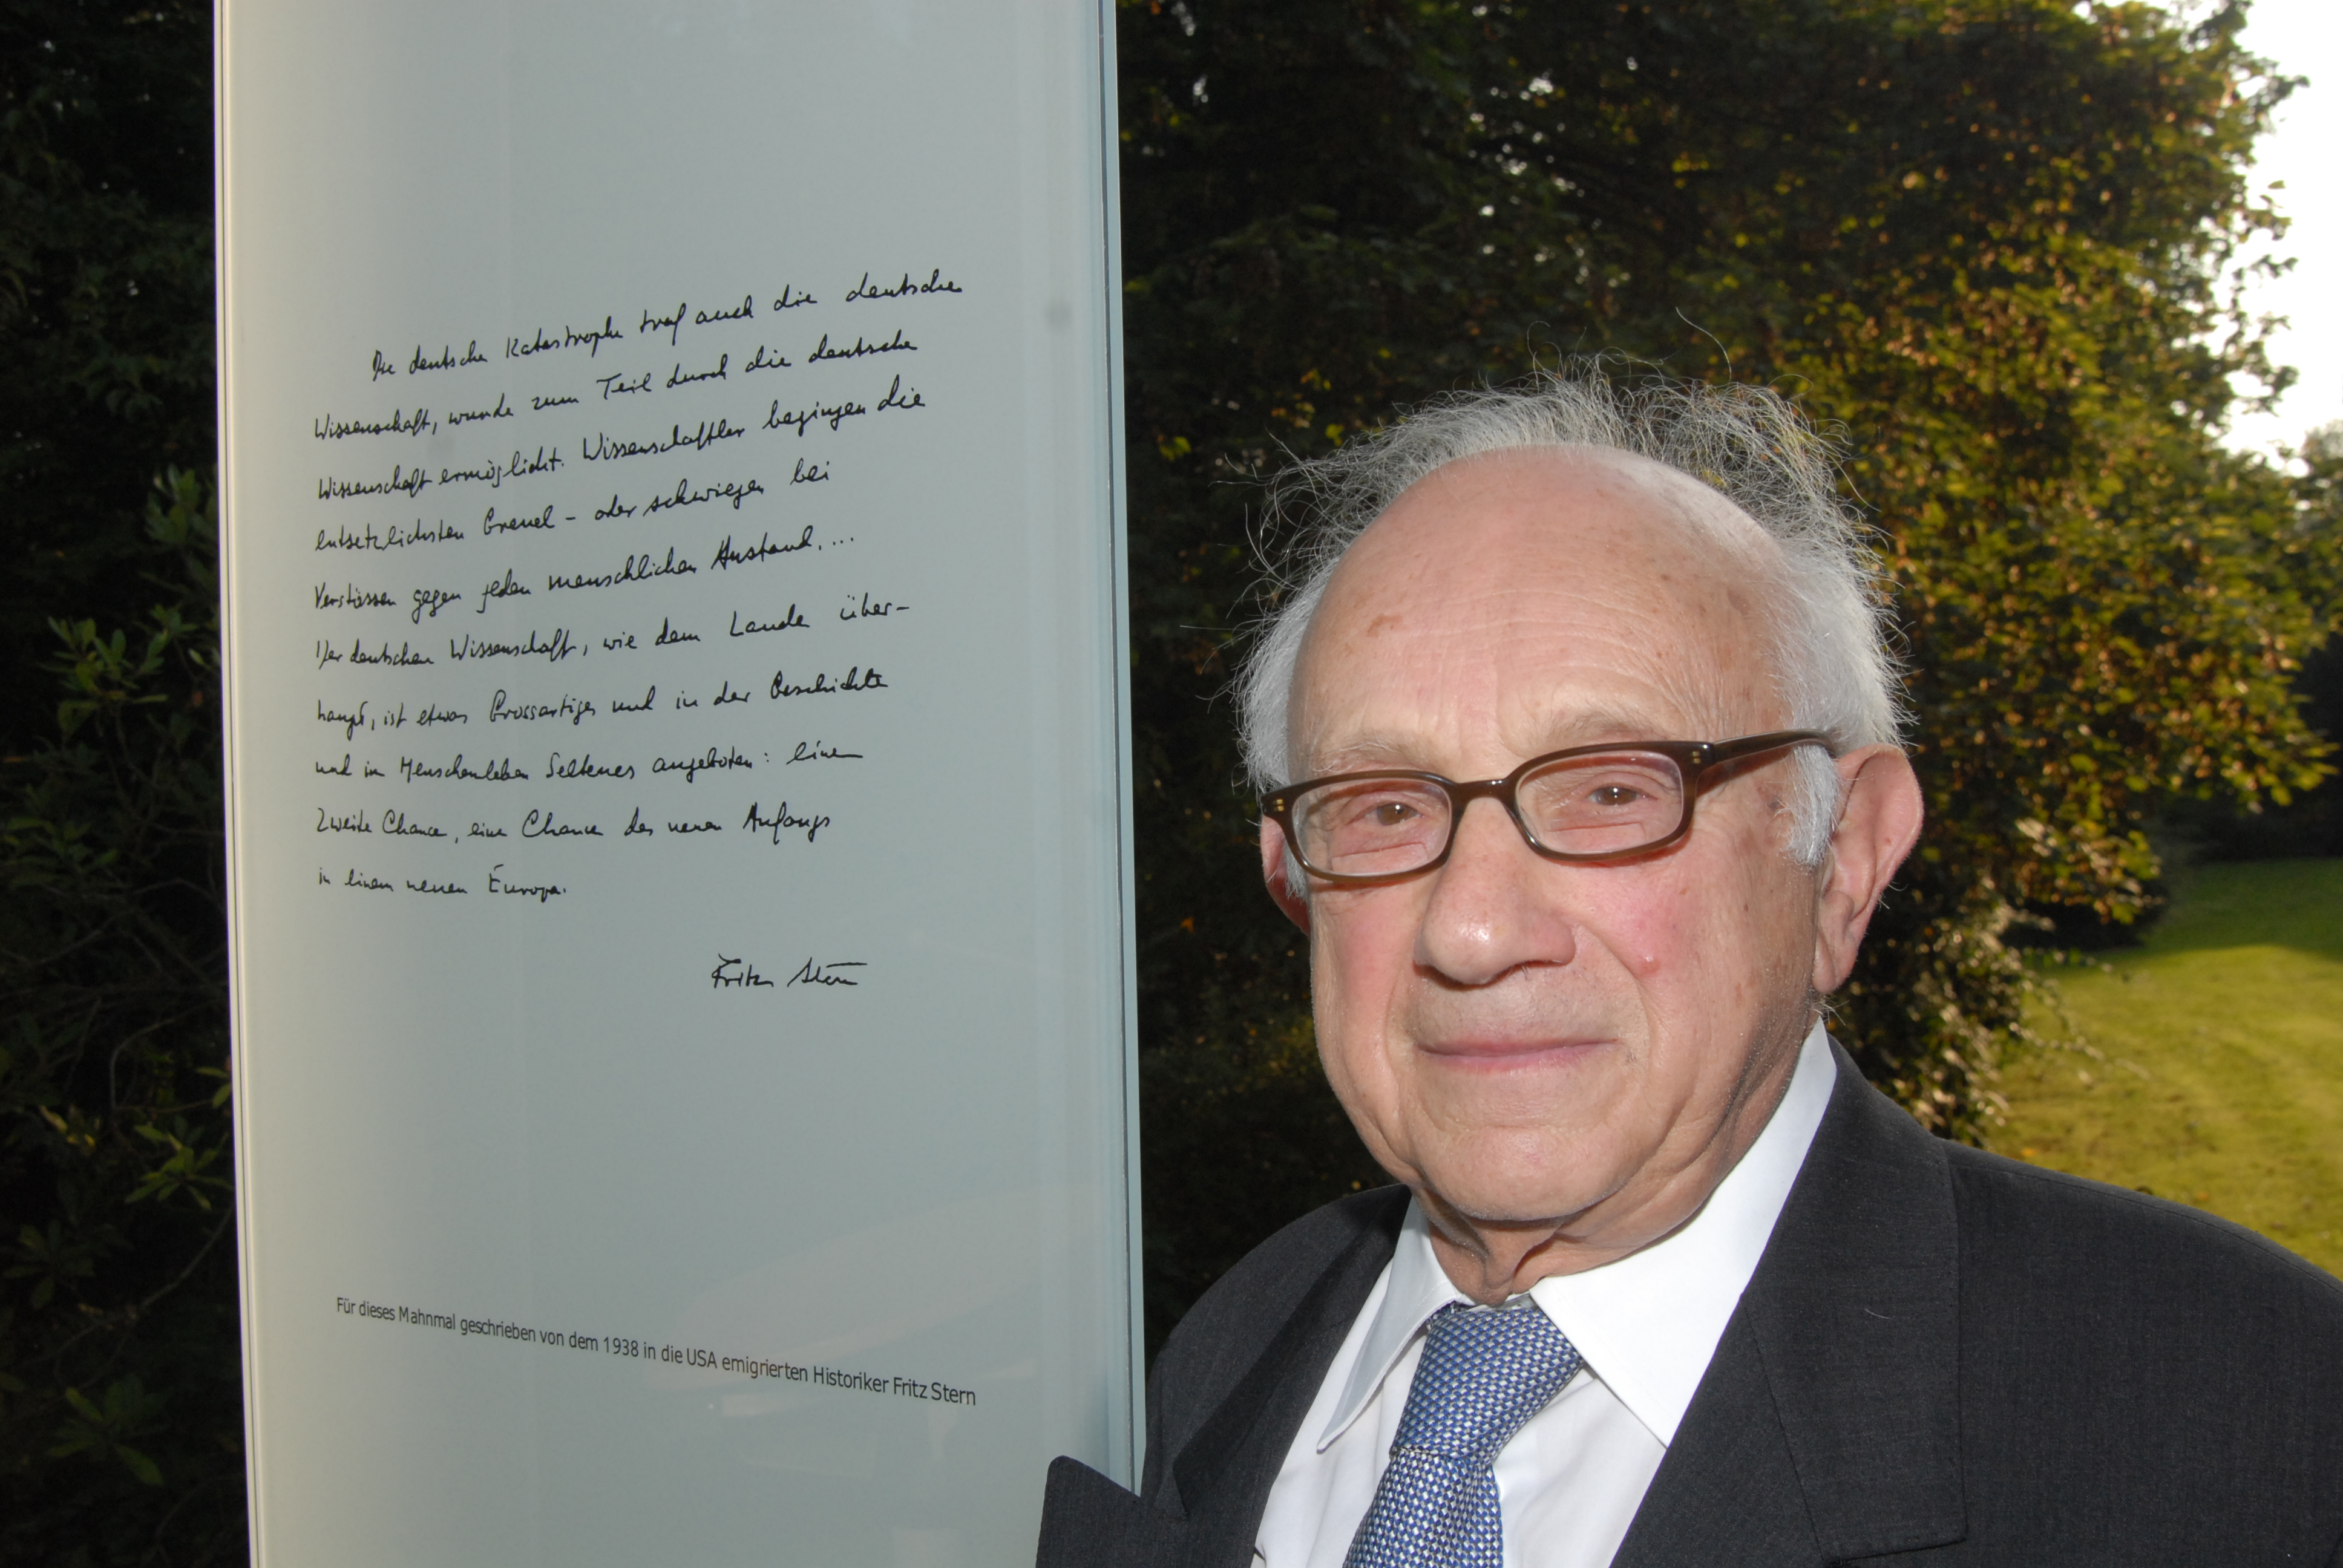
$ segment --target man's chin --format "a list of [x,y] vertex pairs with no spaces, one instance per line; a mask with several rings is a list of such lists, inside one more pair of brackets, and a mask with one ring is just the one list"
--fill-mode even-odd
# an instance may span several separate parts
[[1612,1161],[1588,1159],[1589,1151],[1582,1146],[1567,1150],[1505,1148],[1459,1151],[1426,1161],[1418,1181],[1411,1183],[1435,1211],[1479,1227],[1543,1226],[1565,1228],[1616,1193],[1624,1181]]

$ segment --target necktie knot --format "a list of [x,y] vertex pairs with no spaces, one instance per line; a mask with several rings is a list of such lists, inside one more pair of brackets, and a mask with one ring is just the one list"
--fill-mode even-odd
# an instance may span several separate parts
[[1534,1302],[1523,1302],[1510,1308],[1473,1310],[1454,1302],[1435,1314],[1426,1325],[1424,1347],[1393,1446],[1423,1448],[1459,1462],[1486,1467],[1523,1424],[1551,1400],[1582,1364],[1577,1352]]

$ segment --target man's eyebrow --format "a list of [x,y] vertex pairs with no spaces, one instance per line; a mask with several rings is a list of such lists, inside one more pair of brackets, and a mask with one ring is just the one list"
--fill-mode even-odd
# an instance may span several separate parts
[[1598,703],[1572,709],[1534,729],[1540,739],[1536,754],[1610,741],[1713,739],[1673,733],[1683,727],[1681,720],[1661,722],[1647,712],[1619,705]]
[[[1534,747],[1512,759],[1515,765],[1532,756],[1612,741],[1643,741],[1664,739],[1717,739],[1720,736],[1674,734],[1683,725],[1656,720],[1647,712],[1615,704],[1597,703],[1575,708],[1528,730],[1538,738]],[[1371,731],[1349,737],[1338,748],[1310,749],[1308,764],[1295,777],[1324,777],[1345,772],[1394,769],[1437,771],[1427,756],[1429,747],[1421,737]]]
[[1423,743],[1393,736],[1371,732],[1352,738],[1340,746],[1330,749],[1307,749],[1305,764],[1294,774],[1297,778],[1385,768],[1423,769]]

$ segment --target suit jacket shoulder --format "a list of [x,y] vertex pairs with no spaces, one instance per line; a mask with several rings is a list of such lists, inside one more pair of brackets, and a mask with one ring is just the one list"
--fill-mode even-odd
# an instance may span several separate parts
[[2343,1284],[2271,1243],[2207,1214],[1934,1140],[1860,1079],[1844,1057],[1832,1103],[1770,1242],[1618,1558],[1620,1563],[1805,1563],[1865,1560],[1986,1563],[2327,1563],[2343,1550]]
[[2104,1292],[2117,1279],[2144,1281],[2159,1312],[2189,1315],[2249,1310],[2249,1302],[2291,1302],[2313,1322],[2343,1310],[2343,1282],[2284,1247],[2228,1220],[2150,1195],[2040,1168],[1961,1144],[1944,1143],[1962,1230],[1964,1288],[1982,1296],[2042,1287]]
[[1962,1409],[1973,1553],[1988,1562],[2066,1553],[2072,1561],[2326,1563],[2343,1552],[2343,1282],[2266,1239],[2198,1211],[1958,1147],[1946,1150],[1961,1223]]

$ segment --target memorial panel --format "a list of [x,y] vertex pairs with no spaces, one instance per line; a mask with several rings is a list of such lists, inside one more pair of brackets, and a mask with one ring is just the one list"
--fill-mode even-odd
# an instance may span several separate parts
[[1045,1461],[1063,1451],[1128,1478],[1135,1462],[1137,1337],[1110,7],[1045,0],[896,0],[745,6],[708,0],[229,0],[221,20],[223,474],[238,1155],[256,1553],[263,1563],[862,1563],[944,1568],[1029,1562]]

